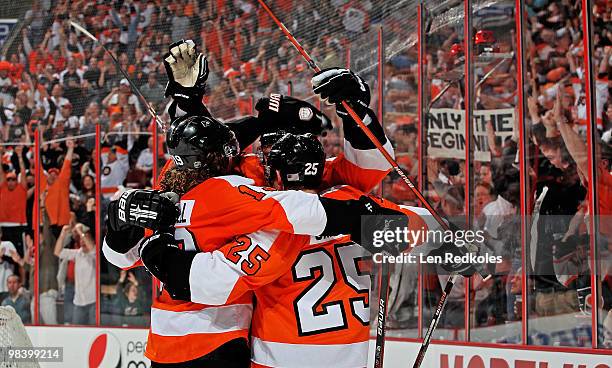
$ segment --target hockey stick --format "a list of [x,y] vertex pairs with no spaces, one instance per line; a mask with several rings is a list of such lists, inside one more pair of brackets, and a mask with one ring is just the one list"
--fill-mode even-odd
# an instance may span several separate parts
[[379,307],[377,321],[375,348],[375,355],[374,368],[382,368],[384,360],[386,325],[386,319],[389,295],[389,289],[390,267],[387,262],[381,262],[381,268],[379,290]]
[[[404,172],[399,165],[383,147],[379,141],[365,124],[362,120],[346,101],[342,101],[342,105],[357,124],[398,174],[422,203],[424,207],[428,210],[439,224],[445,230],[451,230],[447,224],[420,192],[412,181]],[[296,49],[303,57],[311,69],[318,73],[321,70],[307,52],[303,48],[281,21],[276,17],[272,11],[267,5],[264,0],[258,0],[262,6]]]
[[[423,205],[431,214],[442,228],[444,230],[451,230],[451,228],[435,210],[420,192],[409,177],[403,171],[370,130],[346,101],[342,101],[342,105],[345,109],[385,158]],[[310,56],[281,21],[275,15],[265,2],[264,0],[257,0],[260,4],[292,44],[305,60],[311,69],[318,73],[321,70]],[[443,295],[438,305],[437,311],[440,315],[446,301],[446,296],[451,290],[458,273],[454,272],[450,275],[444,290],[449,292]],[[381,344],[384,344],[384,333],[385,325],[379,326],[382,330],[383,336],[379,339],[377,335],[377,342],[376,351],[385,349],[381,346],[378,346],[379,340]],[[419,354],[424,356],[429,344],[424,341]],[[437,322],[430,327],[426,334],[431,336]],[[382,313],[386,313],[386,304],[385,309]],[[382,367],[382,361],[378,367]],[[488,278],[488,275],[485,277],[483,272],[483,277]],[[414,366],[418,367],[420,363]]]
[[70,21],[71,26],[101,46],[106,53],[110,56],[113,62],[118,69],[130,85],[132,89],[145,105],[148,111],[152,117],[156,122],[161,130],[165,133],[166,125],[161,119],[152,105],[148,103],[148,102],[137,86],[133,83],[129,76],[121,67],[120,63],[112,53],[92,34],[84,28],[84,27],[73,21]]
[[422,343],[416,358],[413,368],[419,368],[424,358],[432,337],[433,333],[439,322],[440,317],[443,310],[446,304],[447,298],[451,291],[456,281],[458,274],[453,272],[449,277],[446,284],[433,316],[429,327],[425,335]]

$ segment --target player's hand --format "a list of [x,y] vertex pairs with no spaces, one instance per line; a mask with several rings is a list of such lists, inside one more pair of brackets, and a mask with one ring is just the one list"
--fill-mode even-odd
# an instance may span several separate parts
[[272,94],[268,97],[259,99],[255,107],[258,112],[258,120],[266,126],[266,130],[272,132],[279,131],[283,131],[295,134],[304,134],[309,133],[317,135],[321,135],[325,130],[332,130],[332,125],[330,119],[323,113],[311,104],[307,102],[291,97],[278,94]]
[[[429,255],[442,257],[444,261],[447,257],[447,255],[451,255],[453,260],[471,253],[466,246],[459,246],[451,242],[447,242],[438,248],[432,251]],[[450,273],[455,272],[465,277],[469,277],[475,274],[477,271],[474,265],[470,263],[458,262],[445,262],[440,264],[441,268]]]
[[313,91],[317,94],[324,100],[326,99],[329,103],[338,105],[343,101],[348,102],[351,106],[355,106],[359,105],[367,107],[370,102],[370,89],[366,82],[359,76],[348,69],[342,68],[327,68],[315,74],[312,79]]
[[169,233],[163,232],[159,233],[157,232],[152,235],[143,239],[143,240],[139,249],[139,255],[145,267],[153,276],[157,277],[160,281],[165,282],[167,278],[163,269],[164,258],[163,255],[166,247],[174,247],[178,249],[177,243],[173,235]]
[[176,240],[172,234],[165,232],[156,232],[151,236],[144,239],[139,249],[139,255],[146,269],[159,280],[164,283],[164,287],[173,299],[189,301],[191,299],[189,278],[192,261],[198,252],[192,251],[185,251],[178,248]]
[[408,226],[408,217],[402,212],[382,206],[378,201],[368,196],[363,195],[358,200],[362,206],[361,221],[359,228],[359,233],[353,232],[351,235],[352,240],[359,244],[371,253],[375,253],[386,252],[393,255],[397,255],[409,246],[394,235],[392,241],[386,241],[384,234],[387,232],[392,232],[397,235],[398,231]]
[[131,226],[137,226],[153,230],[166,230],[172,228],[178,219],[179,211],[176,205],[178,198],[174,193],[170,194],[152,190],[130,190],[123,193],[118,200],[111,201],[108,207],[108,222],[112,230],[117,231],[125,230]]
[[192,40],[182,40],[170,45],[169,51],[164,57],[163,61],[169,81],[165,91],[165,97],[169,96],[189,99],[200,100],[205,91],[205,83],[208,77],[209,71],[206,57],[197,51],[195,44]]

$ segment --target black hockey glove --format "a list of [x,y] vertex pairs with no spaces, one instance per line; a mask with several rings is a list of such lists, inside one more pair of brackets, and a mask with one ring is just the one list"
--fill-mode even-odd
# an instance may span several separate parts
[[140,240],[144,237],[145,233],[144,228],[137,226],[125,224],[121,226],[121,229],[116,229],[116,227],[110,223],[109,218],[106,218],[106,225],[107,231],[104,240],[109,247],[109,248],[118,253],[125,254],[137,245]]
[[327,220],[326,228],[320,236],[333,236],[341,234],[351,234],[351,239],[373,254],[384,251],[396,256],[410,245],[403,242],[394,235],[390,241],[386,241],[384,234],[392,231],[395,235],[397,230],[408,226],[408,217],[400,211],[384,207],[374,199],[364,195],[357,200],[337,200],[323,197],[319,198],[326,212]]
[[158,191],[150,190],[128,190],[122,194],[118,200],[110,202],[108,209],[108,225],[115,231],[125,230],[130,226],[137,226],[154,230],[165,230],[174,226],[179,216],[179,211],[176,205],[178,202],[178,197],[174,192],[162,193]]
[[169,233],[161,232],[163,233],[156,233],[144,239],[140,247],[139,252],[142,261],[146,269],[155,277],[163,283],[165,288],[173,299],[190,301],[190,296],[189,276],[192,260],[198,252],[194,251],[184,251],[178,248],[177,243],[173,235]]
[[264,126],[262,136],[262,145],[270,145],[276,142],[276,138],[280,138],[284,133],[303,134],[309,133],[317,135],[321,135],[324,131],[333,129],[330,119],[324,114],[310,103],[291,97],[278,94],[271,94],[270,97],[260,98],[255,107],[258,112],[258,122]]
[[353,148],[363,150],[377,148],[348,113],[341,103],[342,101],[346,101],[368,127],[380,143],[384,145],[387,141],[384,131],[375,114],[369,107],[370,99],[370,89],[366,82],[360,77],[348,69],[340,68],[328,68],[315,74],[312,80],[314,93],[319,94],[322,99],[326,99],[331,103],[336,105],[336,112],[343,122],[343,129],[345,139],[350,142]]
[[165,97],[171,97],[180,104],[200,104],[205,91],[205,86],[209,71],[206,57],[197,51],[195,44],[192,40],[181,40],[170,45],[168,53],[164,55],[163,61],[168,77],[168,83],[165,90]]
[[[441,268],[450,273],[455,272],[465,277],[469,277],[478,272],[484,278],[488,275],[488,271],[485,270],[485,265],[471,263],[469,260],[471,254],[477,255],[479,247],[474,244],[466,244],[460,245],[450,242],[445,242],[439,247],[430,252],[430,255],[437,256],[441,256],[443,261],[440,265]],[[449,224],[449,229],[456,233],[461,230],[461,229],[451,222]]]
[[348,114],[341,105],[341,101],[346,101],[362,118],[365,114],[363,109],[368,107],[370,100],[370,89],[366,82],[359,76],[348,69],[342,68],[327,68],[315,74],[312,79],[313,91],[323,99],[327,99],[328,102],[337,106],[337,112],[341,117]]

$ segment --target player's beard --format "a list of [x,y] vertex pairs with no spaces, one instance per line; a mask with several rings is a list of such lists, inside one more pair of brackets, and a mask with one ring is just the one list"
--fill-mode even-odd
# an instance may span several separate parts
[[171,191],[176,193],[181,197],[190,190],[199,184],[210,178],[217,176],[225,175],[229,174],[231,161],[228,157],[213,154],[209,154],[206,160],[207,164],[203,167],[198,169],[192,168],[188,168],[180,170],[174,167],[165,172],[160,182],[159,186],[161,191]]

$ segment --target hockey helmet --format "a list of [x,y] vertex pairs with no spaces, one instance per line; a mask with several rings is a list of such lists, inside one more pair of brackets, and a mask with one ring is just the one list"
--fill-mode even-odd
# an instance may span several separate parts
[[325,135],[327,130],[333,129],[330,119],[325,114],[310,103],[292,97],[275,94],[271,94],[270,97],[261,98],[257,103],[255,107],[259,113],[257,117],[265,123],[260,139],[261,146],[271,146],[279,140],[287,133],[295,134],[295,135],[311,133],[317,135]]
[[223,157],[230,158],[238,155],[240,151],[239,145],[234,132],[224,124],[212,117],[200,116],[191,116],[184,119],[180,118],[172,122],[166,134],[166,139],[169,153],[171,154],[176,165],[179,170],[188,168],[199,169],[205,167],[211,154],[216,154],[217,157]]
[[316,137],[312,134],[296,135],[287,133],[277,142],[272,147],[268,156],[268,164],[272,173],[279,173],[285,189],[295,189],[300,188],[311,189],[315,189],[319,187],[322,179],[325,162],[325,153],[322,145]]
[[487,44],[492,44],[496,42],[495,36],[494,35],[492,31],[486,30],[478,30],[475,36],[475,43],[476,45]]

